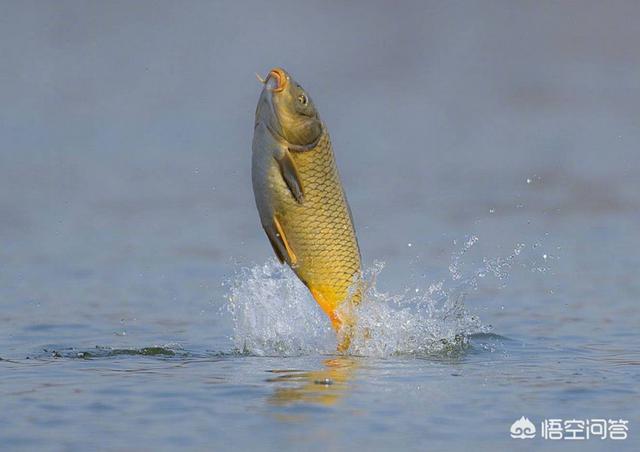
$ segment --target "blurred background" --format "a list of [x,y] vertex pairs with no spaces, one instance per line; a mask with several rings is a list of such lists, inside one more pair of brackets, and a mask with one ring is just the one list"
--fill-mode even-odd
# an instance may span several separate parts
[[[640,2],[630,1],[311,1],[0,1],[0,368],[0,443],[13,449],[174,448],[349,450],[354,448],[423,450],[425,442],[439,449],[512,449],[509,426],[524,414],[536,422],[549,417],[631,419],[630,451],[638,420],[640,217]],[[386,359],[330,360],[325,354],[261,357],[254,349],[243,355],[232,351],[247,336],[266,340],[260,328],[235,330],[225,308],[230,286],[248,282],[235,271],[274,259],[255,208],[250,179],[253,115],[261,86],[255,78],[277,65],[286,68],[308,90],[328,127],[353,214],[366,269],[377,260],[387,264],[377,281],[378,290],[418,297],[435,287],[456,299],[466,293],[464,316],[408,318],[425,337],[413,337],[412,329],[387,327],[378,341],[392,348]],[[319,311],[287,312],[286,298],[268,312],[272,289],[240,301],[248,320],[266,311],[288,328],[294,343],[334,350]],[[452,356],[393,353],[394,342],[459,337],[444,321],[465,322],[495,335],[470,335],[470,347]],[[271,272],[246,284],[270,288]],[[275,355],[298,355],[298,348],[282,349],[276,340]],[[315,325],[309,339],[298,314]]]
[[[158,309],[173,320],[182,319],[185,332],[196,317],[209,324],[225,289],[220,285],[236,266],[265,261],[272,253],[257,220],[250,181],[250,150],[254,110],[260,88],[255,76],[279,64],[289,70],[311,94],[327,124],[356,223],[365,262],[379,259],[388,263],[380,284],[403,289],[410,273],[436,279],[448,273],[449,258],[469,236],[478,236],[478,263],[486,256],[508,256],[518,243],[541,247],[531,268],[544,256],[557,258],[552,269],[556,279],[525,276],[524,293],[534,284],[546,295],[563,290],[593,304],[623,282],[635,294],[635,251],[638,244],[640,111],[638,2],[462,2],[458,1],[392,2],[151,2],[7,1],[0,3],[0,301],[6,322],[61,321],[83,315],[93,325],[108,323],[107,329]],[[95,319],[106,305],[111,317]]]

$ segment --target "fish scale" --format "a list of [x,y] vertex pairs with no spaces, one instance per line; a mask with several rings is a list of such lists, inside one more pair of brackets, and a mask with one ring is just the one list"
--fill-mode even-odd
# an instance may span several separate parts
[[[350,288],[359,275],[361,266],[359,248],[346,197],[342,188],[329,136],[325,128],[317,145],[312,149],[292,153],[304,190],[304,203],[297,203],[292,196],[285,197],[277,210],[280,214],[287,238],[298,259],[298,263],[292,268],[305,284],[321,293],[329,305],[322,308],[334,310],[343,300],[348,298]],[[351,300],[356,303],[361,299],[360,291],[356,289]]]

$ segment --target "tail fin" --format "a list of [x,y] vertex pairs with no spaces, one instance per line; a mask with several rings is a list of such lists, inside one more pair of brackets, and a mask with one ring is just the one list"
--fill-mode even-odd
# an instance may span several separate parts
[[345,305],[345,300],[336,298],[334,290],[329,289],[321,290],[313,287],[309,287],[311,293],[313,297],[330,319],[333,327],[338,336],[339,343],[337,349],[341,353],[346,353],[349,349],[355,328],[355,317],[352,309],[352,303],[356,303],[360,301],[360,290],[347,300],[348,305]]

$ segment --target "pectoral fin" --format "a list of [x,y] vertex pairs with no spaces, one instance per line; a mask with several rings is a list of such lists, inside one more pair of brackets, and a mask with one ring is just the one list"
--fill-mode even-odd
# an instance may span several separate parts
[[285,149],[276,156],[276,160],[278,161],[281,173],[284,180],[297,202],[301,204],[304,200],[304,192],[302,183],[294,161],[289,150]]

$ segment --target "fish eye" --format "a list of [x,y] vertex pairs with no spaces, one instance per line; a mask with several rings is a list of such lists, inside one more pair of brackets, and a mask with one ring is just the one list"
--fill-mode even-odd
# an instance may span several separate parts
[[301,104],[306,106],[308,103],[308,99],[305,94],[301,94],[298,96],[298,100]]

